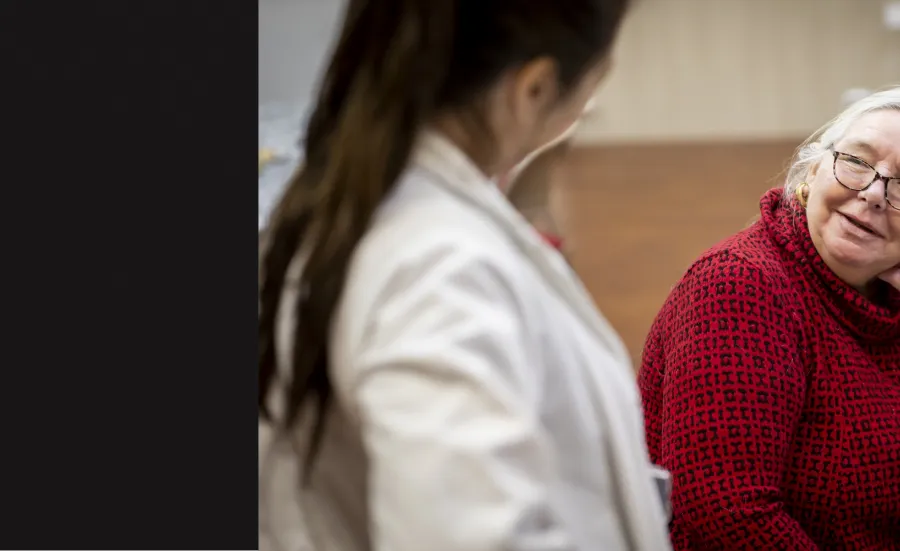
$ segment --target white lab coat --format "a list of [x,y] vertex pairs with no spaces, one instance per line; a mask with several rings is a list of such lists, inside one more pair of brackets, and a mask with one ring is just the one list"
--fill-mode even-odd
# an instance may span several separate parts
[[[331,375],[338,405],[330,415],[309,488],[299,484],[298,465],[308,431],[302,426],[293,434],[274,437],[265,427],[260,439],[260,550],[376,551],[664,551],[670,549],[663,507],[647,459],[638,397],[626,349],[561,256],[544,242],[503,196],[454,145],[437,134],[424,135],[410,166],[355,253],[331,333]],[[293,324],[289,308],[283,308],[276,340],[282,377],[287,377]],[[294,304],[296,285],[290,284],[282,304]],[[303,261],[298,258],[290,271],[293,282]]]

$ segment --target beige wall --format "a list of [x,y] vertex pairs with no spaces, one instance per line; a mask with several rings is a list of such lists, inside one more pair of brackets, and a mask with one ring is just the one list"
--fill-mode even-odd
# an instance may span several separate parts
[[900,82],[900,31],[890,31],[881,23],[883,0],[636,0],[634,9],[625,24],[617,51],[615,69],[597,96],[598,109],[580,130],[579,141],[590,143],[665,141],[720,139],[772,139],[804,137],[840,110],[842,92],[851,87],[879,88]]

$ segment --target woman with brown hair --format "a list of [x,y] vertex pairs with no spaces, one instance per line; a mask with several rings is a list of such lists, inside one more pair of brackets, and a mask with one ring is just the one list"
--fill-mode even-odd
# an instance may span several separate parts
[[293,176],[265,232],[261,271],[259,404],[270,436],[261,440],[260,495],[260,549],[296,549],[307,537],[315,550],[498,551],[626,550],[663,551],[668,548],[664,514],[643,442],[638,394],[624,347],[561,257],[520,217],[494,181],[572,125],[608,69],[609,54],[626,7],[626,0],[493,1],[451,0],[352,0],[308,126],[303,167]]

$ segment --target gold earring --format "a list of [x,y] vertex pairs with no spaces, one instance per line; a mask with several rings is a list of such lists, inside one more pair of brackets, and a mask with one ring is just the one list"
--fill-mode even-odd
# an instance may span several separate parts
[[809,186],[805,181],[797,186],[795,193],[795,195],[799,203],[803,208],[807,207],[809,192]]

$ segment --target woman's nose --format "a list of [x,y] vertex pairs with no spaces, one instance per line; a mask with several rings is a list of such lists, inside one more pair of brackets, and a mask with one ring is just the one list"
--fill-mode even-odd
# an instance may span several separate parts
[[870,186],[864,190],[859,192],[859,197],[867,202],[868,206],[882,211],[886,206],[886,184],[882,178],[877,178]]

